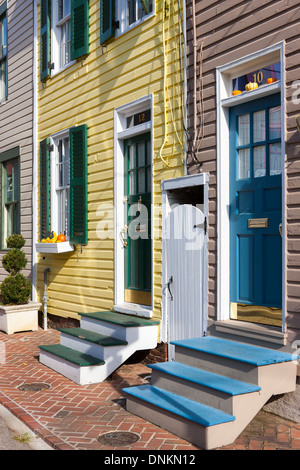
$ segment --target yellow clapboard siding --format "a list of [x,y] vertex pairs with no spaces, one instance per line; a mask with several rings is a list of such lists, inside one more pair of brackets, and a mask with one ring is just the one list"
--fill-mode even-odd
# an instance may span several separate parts
[[[38,298],[43,298],[43,269],[50,267],[48,312],[58,316],[78,318],[78,311],[90,312],[101,309],[110,310],[114,304],[115,261],[114,256],[114,216],[105,216],[105,207],[114,208],[115,175],[114,158],[114,109],[149,95],[153,98],[152,128],[153,138],[153,200],[156,205],[154,219],[153,262],[154,277],[153,282],[154,294],[153,317],[160,320],[162,259],[161,244],[161,180],[184,175],[184,133],[181,125],[183,117],[181,98],[183,64],[179,62],[178,17],[178,1],[170,3],[165,25],[166,37],[166,71],[164,67],[162,24],[162,2],[155,1],[155,14],[126,33],[112,40],[103,49],[99,42],[100,4],[99,0],[89,0],[89,34],[90,52],[86,58],[77,62],[56,75],[44,84],[38,83],[38,118],[39,140],[70,126],[86,123],[88,128],[88,220],[89,238],[87,246],[76,246],[75,252],[64,254],[38,254]],[[113,232],[108,232],[110,238],[105,238],[106,233],[100,232],[106,222]],[[38,29],[40,26],[40,19],[38,14]],[[166,87],[164,91],[164,76]]]

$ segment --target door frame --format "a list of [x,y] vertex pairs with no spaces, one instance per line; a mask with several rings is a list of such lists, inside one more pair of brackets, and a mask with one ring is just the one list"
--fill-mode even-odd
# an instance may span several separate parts
[[[167,276],[166,253],[166,239],[163,237],[166,232],[166,220],[171,211],[172,201],[172,191],[182,189],[194,188],[198,186],[203,186],[203,212],[208,221],[208,199],[209,177],[209,173],[200,173],[195,175],[190,175],[164,180],[161,182],[162,194],[162,310],[160,334],[160,341],[163,342],[168,343],[169,339],[168,332],[168,325],[169,317],[168,306],[167,287],[168,281]],[[205,313],[203,321],[203,328],[205,332],[207,330],[208,310],[208,270],[207,247],[206,250],[206,255],[204,259],[204,270],[203,277],[205,285],[203,290],[207,293],[205,298],[203,300],[203,310]],[[208,238],[208,222],[207,224],[207,230],[206,241]]]
[[[286,324],[285,319],[286,311],[286,213],[285,152],[286,129],[285,114],[284,47],[284,41],[216,68],[217,100],[217,214],[217,231],[218,235],[217,246],[218,253],[217,262],[217,320],[221,321],[230,320],[230,258],[229,254],[230,240],[229,195],[229,108],[245,102],[255,100],[276,93],[281,92],[282,175],[282,331],[286,332]],[[281,80],[270,85],[236,96],[231,96],[231,79],[275,61],[280,62],[281,66]]]
[[[113,207],[114,218],[114,310],[125,313],[142,316],[148,318],[152,318],[153,299],[153,223],[151,226],[151,254],[152,276],[152,306],[142,306],[125,302],[124,294],[125,282],[124,251],[120,235],[120,233],[125,224],[124,205],[124,141],[131,137],[150,132],[151,138],[151,188],[151,204],[153,208],[153,144],[152,146],[153,138],[153,99],[152,94],[127,104],[120,106],[114,110],[114,209]],[[150,109],[151,115],[150,121],[128,128],[126,124],[127,117],[136,113],[142,112],[146,107]]]

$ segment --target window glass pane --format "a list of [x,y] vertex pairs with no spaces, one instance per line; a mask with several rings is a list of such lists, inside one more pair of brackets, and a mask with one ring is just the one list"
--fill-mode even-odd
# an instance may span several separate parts
[[153,11],[153,0],[127,0],[127,12],[126,16],[127,26],[131,25],[132,24],[141,19]]
[[263,110],[258,112],[253,113],[253,143],[265,141],[266,137],[266,133],[265,116],[265,111]]
[[135,149],[135,145],[131,145],[130,147],[129,145],[129,168],[132,169],[136,167]]
[[281,138],[281,107],[273,107],[275,108],[270,108],[269,113],[269,137],[270,139],[274,139]]
[[6,60],[5,60],[1,63],[0,64],[0,101],[4,101],[6,97]]
[[239,151],[238,153],[239,165],[239,179],[243,179],[250,178],[250,149],[248,148],[249,149],[244,149]]
[[0,58],[4,57],[5,56],[7,52],[6,47],[7,49],[7,21],[6,16],[3,16],[0,20]]
[[14,193],[13,176],[13,167],[12,163],[8,162],[6,165],[6,195],[5,202],[9,202],[13,201],[13,195],[14,197],[13,191]]
[[238,145],[240,146],[244,145],[248,145],[250,141],[250,116],[251,115],[247,114],[245,115],[239,116],[238,123]]
[[129,173],[129,194],[133,195],[136,194],[136,175],[135,171],[133,171]]
[[150,165],[147,169],[147,192],[151,192],[151,168]]
[[255,178],[265,176],[266,174],[266,150],[265,146],[257,146],[259,147],[254,147],[253,152],[253,170],[254,176]]
[[70,31],[70,20],[68,20],[59,28],[60,30],[60,67],[63,67],[70,62],[70,52],[71,48]]
[[282,170],[281,169],[281,143],[277,143],[273,144],[270,144],[270,175],[276,175],[281,174]]
[[145,183],[145,169],[143,168],[138,171],[138,192],[139,194],[144,193],[146,192]]
[[144,143],[140,143],[139,145],[138,143],[138,166],[141,167],[141,166],[145,166],[146,162],[145,161],[146,154],[145,156],[145,145]]
[[64,0],[64,16],[66,16],[70,14],[70,1],[72,0]]

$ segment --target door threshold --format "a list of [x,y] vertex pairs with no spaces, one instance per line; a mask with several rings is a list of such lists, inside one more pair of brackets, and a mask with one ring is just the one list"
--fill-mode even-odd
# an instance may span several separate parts
[[134,315],[146,318],[152,318],[152,316],[153,312],[151,307],[145,306],[143,305],[124,302],[125,303],[114,305],[113,310],[117,312],[132,315]]
[[208,333],[217,336],[226,337],[233,340],[249,343],[275,349],[283,349],[290,352],[290,346],[287,340],[287,334],[283,332],[280,327],[252,323],[250,322],[235,320],[226,320],[222,321],[216,320],[218,321],[212,321],[208,327]]

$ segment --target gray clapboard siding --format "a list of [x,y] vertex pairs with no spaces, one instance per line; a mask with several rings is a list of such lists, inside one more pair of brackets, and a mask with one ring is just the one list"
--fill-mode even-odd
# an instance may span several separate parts
[[[20,186],[21,212],[21,232],[27,242],[24,249],[28,258],[27,268],[23,271],[26,276],[31,276],[32,252],[32,168],[33,142],[33,2],[29,0],[7,0],[8,38],[8,99],[0,105],[1,122],[0,129],[0,152],[19,146],[20,150],[20,173],[21,177]],[[7,274],[1,266],[0,271],[0,283]],[[2,257],[5,252],[0,252],[0,262]]]

